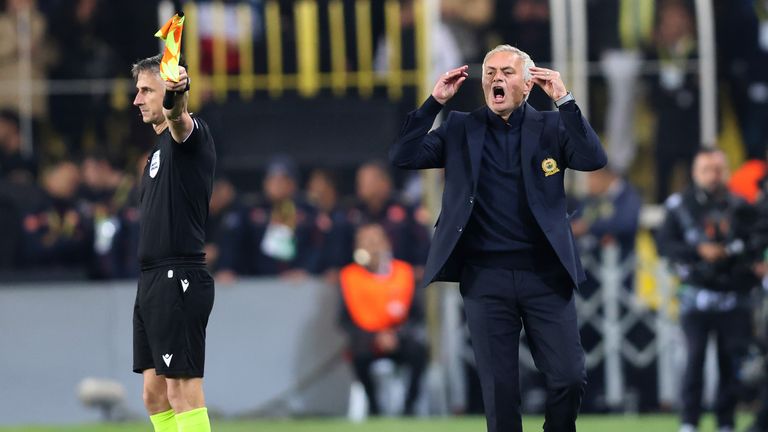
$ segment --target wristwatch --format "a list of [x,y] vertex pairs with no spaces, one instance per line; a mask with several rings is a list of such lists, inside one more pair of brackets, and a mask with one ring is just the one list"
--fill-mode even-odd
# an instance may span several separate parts
[[562,97],[556,100],[555,103],[556,107],[559,108],[566,103],[575,100],[571,92],[566,93],[563,97]]

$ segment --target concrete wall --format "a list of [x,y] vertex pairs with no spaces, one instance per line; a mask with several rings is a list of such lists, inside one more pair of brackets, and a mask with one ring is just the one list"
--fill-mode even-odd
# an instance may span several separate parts
[[[215,303],[208,329],[205,389],[209,409],[231,417],[267,410],[271,413],[298,414],[312,413],[344,414],[346,407],[351,377],[348,365],[337,355],[345,344],[343,336],[336,326],[338,294],[336,289],[315,281],[292,283],[275,280],[245,280],[232,285],[217,287]],[[111,283],[91,283],[0,286],[0,424],[89,422],[101,419],[97,410],[83,406],[77,397],[77,385],[85,377],[109,378],[120,382],[126,389],[126,409],[143,418],[141,398],[141,376],[132,373],[132,314],[136,288],[135,281]],[[310,376],[314,377],[299,391],[291,391]],[[320,371],[321,365],[330,363],[331,367]]]

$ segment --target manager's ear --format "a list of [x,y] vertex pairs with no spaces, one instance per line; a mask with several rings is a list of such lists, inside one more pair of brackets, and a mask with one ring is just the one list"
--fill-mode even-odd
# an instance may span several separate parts
[[529,80],[524,81],[524,90],[525,100],[527,100],[534,86],[534,82],[532,78],[527,79]]

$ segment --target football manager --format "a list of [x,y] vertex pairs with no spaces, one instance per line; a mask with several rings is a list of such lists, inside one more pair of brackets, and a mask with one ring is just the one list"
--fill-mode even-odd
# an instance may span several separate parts
[[[567,91],[558,71],[536,67],[528,54],[509,45],[500,45],[486,54],[482,67],[482,84],[486,105],[470,113],[451,111],[438,129],[429,132],[436,117],[468,77],[466,65],[442,74],[426,102],[408,116],[389,154],[394,166],[407,169],[445,168],[445,182],[441,211],[425,269],[424,281],[459,281],[480,378],[488,432],[521,432],[518,350],[520,333],[523,327],[537,368],[544,374],[547,391],[544,431],[551,432],[573,432],[586,382],[585,360],[578,329],[573,290],[585,279],[569,224],[563,178],[566,168],[584,171],[596,170],[606,165],[606,155],[595,132],[581,114],[573,96]],[[554,101],[558,111],[540,113],[525,101],[536,84]]]

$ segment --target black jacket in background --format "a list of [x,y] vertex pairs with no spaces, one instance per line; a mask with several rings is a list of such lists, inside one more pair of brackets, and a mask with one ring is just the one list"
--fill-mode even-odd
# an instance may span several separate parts
[[[682,193],[674,194],[667,199],[666,206],[667,214],[658,234],[658,243],[659,253],[670,260],[683,284],[711,290],[746,292],[758,284],[758,280],[752,270],[753,264],[761,258],[751,245],[750,230],[752,209],[747,203],[725,190],[715,195],[708,194],[697,188],[691,187]],[[721,243],[728,251],[727,257],[713,263],[706,262],[697,252],[698,245],[705,242]]]

